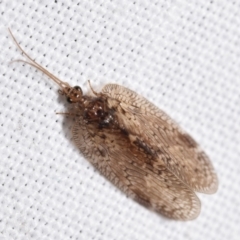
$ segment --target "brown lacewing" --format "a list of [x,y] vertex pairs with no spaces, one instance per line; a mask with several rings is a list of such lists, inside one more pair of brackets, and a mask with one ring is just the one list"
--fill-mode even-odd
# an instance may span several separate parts
[[209,159],[193,138],[180,128],[168,115],[146,99],[135,92],[117,84],[108,84],[98,93],[91,88],[94,96],[84,95],[79,85],[74,87],[56,77],[36,62],[23,50],[9,30],[12,37],[18,47],[27,60],[16,60],[28,64],[40,70],[55,82],[60,88],[59,93],[65,97],[72,107],[70,112],[66,114],[74,118],[74,124],[72,128],[73,138],[83,154],[102,174],[123,191],[140,203],[151,208],[169,218],[181,220],[190,220],[195,218],[200,214],[201,203],[194,191],[210,194],[216,192],[218,187],[217,176]]

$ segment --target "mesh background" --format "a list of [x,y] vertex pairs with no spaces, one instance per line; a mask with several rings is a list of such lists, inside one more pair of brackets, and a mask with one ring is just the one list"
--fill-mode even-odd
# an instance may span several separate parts
[[[98,1],[76,0],[60,1],[14,1],[2,0],[0,4],[0,68],[0,92],[1,96],[0,113],[0,240],[60,239],[102,239],[106,240],[135,239],[178,239],[237,239],[240,235],[240,165],[239,161],[240,149],[240,82],[239,78],[240,74],[240,2],[225,0],[219,1],[171,1],[167,0],[151,1],[104,0]],[[56,115],[55,112],[64,111],[66,104],[58,95],[56,85],[41,73],[28,66],[18,63],[9,64],[10,60],[22,58],[6,28],[10,27],[20,44],[31,56],[61,79],[70,83],[82,86],[84,91],[88,91],[87,80],[91,79],[92,86],[97,90],[107,83],[113,82],[126,86],[147,98],[169,114],[197,140],[210,157],[217,171],[220,183],[218,192],[213,195],[198,194],[202,202],[202,212],[196,220],[189,222],[181,222],[168,220],[159,215],[144,208],[125,196],[94,169],[87,160],[83,158],[72,142],[70,126],[61,115]]]

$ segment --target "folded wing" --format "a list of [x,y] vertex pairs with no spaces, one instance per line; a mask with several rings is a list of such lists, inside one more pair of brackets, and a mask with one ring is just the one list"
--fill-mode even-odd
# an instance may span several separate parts
[[[87,124],[82,117],[79,117],[73,128],[73,137],[77,145],[81,151],[97,169],[118,187],[140,203],[152,208],[162,214],[170,218],[184,220],[188,220],[196,218],[200,211],[200,202],[195,193],[166,168],[165,163],[160,164],[161,160],[155,159],[157,158],[143,149],[139,144],[135,144],[131,141],[131,137],[127,134],[119,129],[111,129],[105,128],[99,129],[97,125],[91,124]],[[153,163],[158,161],[158,169],[154,168]]]
[[134,135],[149,148],[158,155],[159,164],[155,162],[155,168],[161,168],[162,162],[164,162],[166,167],[178,178],[186,184],[193,190],[205,193],[215,193],[218,187],[218,181],[212,165],[209,159],[192,137],[182,130],[169,116],[140,95],[124,87],[114,84],[108,84],[103,88],[102,93],[109,97],[109,103],[111,106],[111,101],[119,101],[119,103],[117,111],[120,124],[125,127],[127,131]]

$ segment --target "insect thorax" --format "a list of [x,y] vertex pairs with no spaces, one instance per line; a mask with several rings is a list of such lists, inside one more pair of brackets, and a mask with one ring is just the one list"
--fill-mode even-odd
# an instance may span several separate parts
[[113,107],[109,107],[107,101],[107,99],[100,97],[95,98],[93,97],[85,97],[83,104],[83,116],[85,120],[89,123],[96,123],[98,124],[100,128],[105,127],[114,127],[114,128],[118,127],[118,121],[115,113],[115,109]]

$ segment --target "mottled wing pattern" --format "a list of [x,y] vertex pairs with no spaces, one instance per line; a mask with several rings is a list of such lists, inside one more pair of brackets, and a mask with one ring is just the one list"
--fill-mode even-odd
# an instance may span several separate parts
[[196,218],[200,211],[200,202],[195,193],[184,184],[173,174],[168,170],[163,162],[159,166],[156,170],[152,164],[156,159],[152,155],[147,153],[139,146],[132,143],[128,135],[119,129],[98,128],[98,125],[88,124],[80,116],[73,127],[73,137],[77,145],[81,151],[97,169],[120,189],[139,202],[154,209],[164,215],[170,218],[184,220],[188,220]]
[[160,166],[156,162],[154,166],[155,168],[161,167],[162,161],[163,161],[168,169],[191,188],[196,191],[207,193],[212,193],[216,192],[218,185],[218,181],[212,165],[209,159],[192,137],[182,130],[169,116],[140,95],[124,87],[114,84],[108,84],[103,88],[102,93],[108,97],[109,106],[116,104],[116,100],[119,102],[117,114],[120,124],[125,127],[128,132],[138,137],[139,141],[143,142],[149,148],[159,156]]

